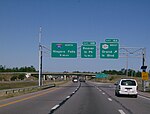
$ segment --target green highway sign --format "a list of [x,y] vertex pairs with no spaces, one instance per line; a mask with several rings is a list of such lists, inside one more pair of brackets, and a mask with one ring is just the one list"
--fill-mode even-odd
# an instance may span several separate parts
[[96,58],[96,46],[85,46],[87,45],[83,46],[85,45],[81,46],[81,58]]
[[98,74],[96,74],[96,78],[107,78],[108,76],[108,74],[102,73]]
[[52,43],[51,48],[51,57],[60,58],[77,58],[77,43]]
[[100,46],[100,58],[107,58],[118,59],[119,55],[118,52],[119,54],[118,50],[119,52],[119,44],[117,43],[101,43]]
[[87,42],[83,42],[82,45],[86,45],[91,46],[96,45],[96,42],[94,41],[85,41]]
[[112,43],[111,42],[115,43],[119,42],[119,39],[105,39],[105,43],[106,42]]

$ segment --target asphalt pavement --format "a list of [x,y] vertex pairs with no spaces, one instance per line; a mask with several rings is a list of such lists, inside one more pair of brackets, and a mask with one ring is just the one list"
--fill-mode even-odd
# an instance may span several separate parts
[[149,114],[150,112],[150,100],[149,93],[141,92],[139,92],[139,94],[137,98],[130,97],[126,96],[119,97],[115,96],[114,91],[115,86],[112,84],[108,84],[91,82],[73,83],[71,82],[64,86],[61,86],[37,92],[28,94],[3,100],[0,101],[0,114]]

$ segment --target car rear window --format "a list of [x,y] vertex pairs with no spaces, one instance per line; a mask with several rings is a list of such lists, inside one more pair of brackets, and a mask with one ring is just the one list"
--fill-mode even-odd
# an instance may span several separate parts
[[122,80],[121,85],[130,86],[136,86],[136,82],[133,80]]

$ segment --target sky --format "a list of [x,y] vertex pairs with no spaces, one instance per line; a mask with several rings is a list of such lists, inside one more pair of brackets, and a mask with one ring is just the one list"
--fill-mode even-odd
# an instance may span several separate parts
[[[33,65],[38,71],[38,61],[39,63],[38,55],[39,33],[40,25],[42,28],[42,33],[41,44],[46,47],[50,49],[50,51],[44,49],[43,60],[43,71],[59,72],[68,71],[70,72],[75,71],[82,71],[99,72],[105,70],[120,70],[127,67],[127,62],[128,64],[128,68],[137,70],[141,70],[140,68],[142,64],[142,58],[128,58],[128,62],[126,58],[119,57],[118,59],[103,59],[99,57],[99,51],[96,58],[89,59],[81,58],[79,54],[77,58],[52,58],[50,55],[51,48],[51,43],[56,42],[73,43],[77,43],[79,49],[84,41],[95,41],[98,49],[101,43],[105,42],[105,39],[112,38],[119,39],[119,48],[124,47],[129,47],[146,48],[146,64],[149,71],[150,59],[150,4],[150,0],[0,0],[0,65],[4,65],[9,68],[16,67],[29,66]],[[78,48],[78,54],[80,51]]]

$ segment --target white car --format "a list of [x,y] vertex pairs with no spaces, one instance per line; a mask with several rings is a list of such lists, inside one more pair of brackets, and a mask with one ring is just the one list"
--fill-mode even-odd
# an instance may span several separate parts
[[116,86],[115,91],[115,95],[118,96],[122,95],[126,95],[135,96],[133,97],[137,98],[138,91],[137,93],[138,86],[137,81],[134,79],[121,79],[115,83]]
[[77,78],[73,78],[72,81],[72,82],[77,83],[78,81],[78,79]]

